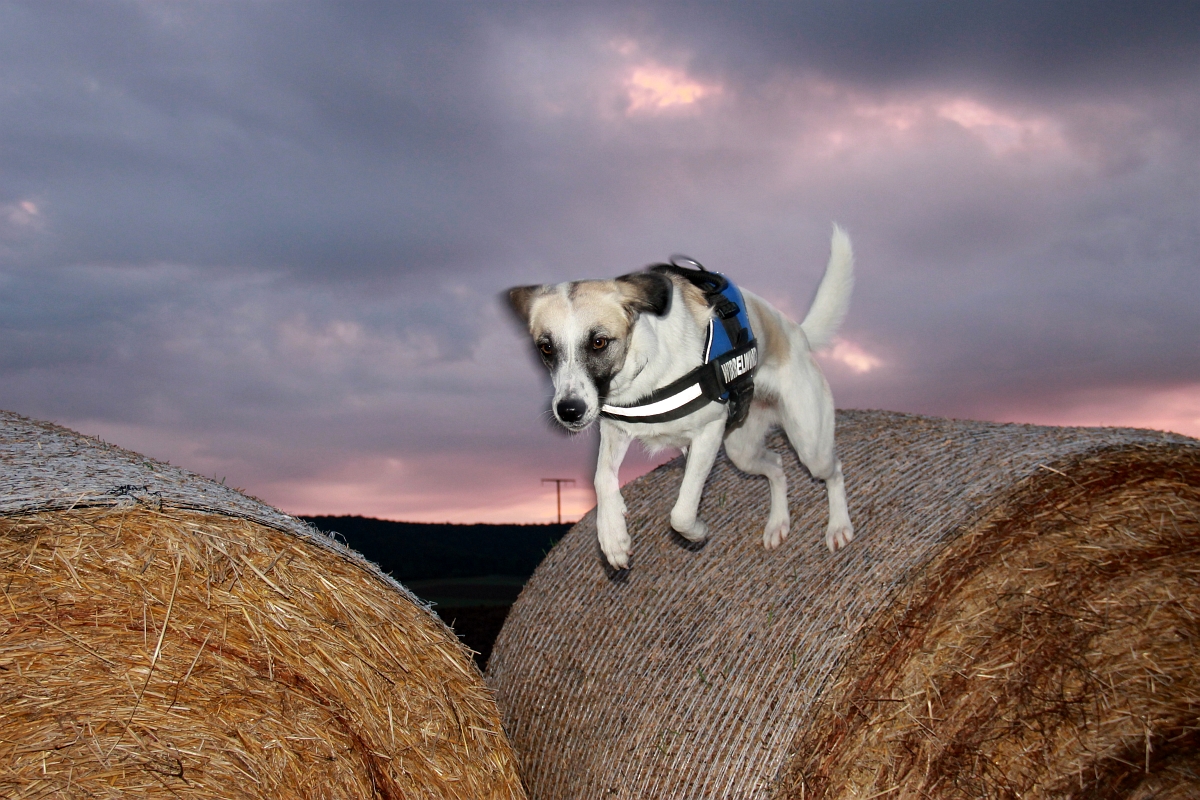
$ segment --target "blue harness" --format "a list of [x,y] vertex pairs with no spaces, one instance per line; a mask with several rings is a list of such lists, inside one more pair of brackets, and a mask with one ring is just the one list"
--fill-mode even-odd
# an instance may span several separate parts
[[[736,286],[721,274],[706,271],[696,260],[675,256],[670,263],[653,266],[652,271],[680,276],[700,288],[713,312],[707,331],[702,364],[679,379],[654,391],[631,406],[602,405],[601,416],[626,422],[653,423],[672,421],[691,414],[713,401],[729,405],[728,426],[740,424],[748,413],[754,390],[753,379],[758,363],[758,350],[742,295]],[[695,266],[684,266],[679,261]]]

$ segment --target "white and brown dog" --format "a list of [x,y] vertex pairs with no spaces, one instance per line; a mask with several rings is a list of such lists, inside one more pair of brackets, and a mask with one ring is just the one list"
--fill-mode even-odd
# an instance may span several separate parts
[[[689,541],[703,541],[709,528],[697,515],[701,491],[723,440],[729,459],[744,472],[768,477],[771,505],[763,536],[765,548],[774,549],[788,535],[790,522],[782,457],[764,446],[769,429],[781,425],[808,472],[826,483],[830,517],[824,540],[832,552],[853,540],[841,467],[834,450],[834,406],[828,385],[811,352],[829,343],[845,315],[853,285],[853,256],[849,237],[835,225],[827,269],[804,321],[797,325],[764,300],[745,290],[741,319],[748,320],[752,338],[722,364],[730,386],[701,366],[708,361],[714,328],[732,315],[709,285],[688,275],[715,276],[666,265],[612,279],[513,288],[509,293],[510,305],[528,326],[541,357],[551,373],[554,389],[552,408],[556,420],[569,431],[581,431],[600,417],[600,448],[595,478],[598,541],[609,563],[618,570],[630,566],[631,547],[617,472],[633,438],[652,451],[672,446],[685,450],[687,459],[680,492],[670,516],[671,527]],[[730,392],[743,373],[754,378],[750,392]],[[690,385],[687,376],[703,374]],[[749,410],[737,409],[739,398]]]

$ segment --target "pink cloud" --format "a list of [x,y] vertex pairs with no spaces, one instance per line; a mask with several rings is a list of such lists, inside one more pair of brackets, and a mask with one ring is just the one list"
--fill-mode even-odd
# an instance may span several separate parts
[[682,70],[670,68],[652,62],[634,68],[624,84],[629,100],[626,114],[653,113],[672,108],[690,106],[709,96],[721,93],[722,87],[717,84],[704,84],[691,78]]
[[1039,148],[1060,148],[1064,145],[1060,124],[1046,116],[1034,116],[1024,115],[990,106],[968,97],[958,97],[936,105],[936,116],[954,123],[981,139],[996,155],[1016,150]]
[[872,371],[884,365],[883,360],[867,351],[863,347],[852,341],[838,337],[830,348],[818,354],[818,359],[836,362],[844,365],[857,374],[864,374]]

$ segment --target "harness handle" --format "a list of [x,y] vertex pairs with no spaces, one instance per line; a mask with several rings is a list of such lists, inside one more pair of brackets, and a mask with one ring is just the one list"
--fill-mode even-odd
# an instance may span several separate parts
[[694,269],[704,272],[708,272],[704,266],[696,260],[688,256],[680,254],[672,254],[669,259],[670,265],[677,268],[686,269]]
[[668,272],[681,276],[699,288],[710,300],[723,293],[729,284],[727,279],[719,273],[710,272],[698,261],[685,255],[675,254],[670,257],[668,264],[653,265],[650,269],[659,272]]

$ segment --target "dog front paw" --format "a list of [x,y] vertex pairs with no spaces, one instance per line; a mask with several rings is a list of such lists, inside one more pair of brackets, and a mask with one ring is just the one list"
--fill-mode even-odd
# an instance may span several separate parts
[[616,570],[623,570],[629,568],[631,555],[631,539],[626,535],[623,540],[618,540],[611,543],[607,543],[601,539],[601,548],[609,564]]
[[768,550],[772,550],[780,546],[787,537],[790,530],[790,519],[786,516],[781,520],[769,520],[764,530],[763,537],[763,545]]
[[849,544],[854,539],[854,530],[852,525],[848,522],[840,525],[836,525],[831,522],[827,529],[825,537],[825,542],[830,552],[835,552]]
[[628,569],[632,552],[631,539],[626,530],[623,517],[614,523],[598,527],[598,538],[601,549],[607,561],[614,569],[621,570]]

